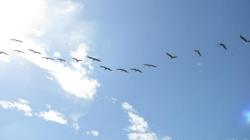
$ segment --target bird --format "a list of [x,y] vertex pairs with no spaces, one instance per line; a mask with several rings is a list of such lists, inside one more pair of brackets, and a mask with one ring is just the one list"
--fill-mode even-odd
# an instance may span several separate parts
[[73,58],[77,63],[81,61],[82,61],[84,60],[78,59],[73,57]]
[[170,59],[174,59],[178,57],[179,56],[175,56],[167,52],[166,55],[170,57]]
[[23,43],[23,41],[22,40],[14,39],[9,39],[12,41],[18,42],[19,43]]
[[6,52],[0,51],[0,54],[8,55]]
[[223,43],[218,43],[217,45],[225,49],[226,51],[227,49],[227,48],[225,44]]
[[143,64],[144,66],[156,68],[157,66],[150,64]]
[[240,37],[244,43],[250,43],[250,40],[246,39],[243,35],[240,35]]
[[116,69],[117,70],[123,72],[128,73],[128,71],[124,69],[120,68]]
[[199,51],[201,50],[196,50],[198,49],[194,50],[194,52],[198,54],[200,56],[202,56],[201,52]]
[[34,53],[35,54],[41,54],[41,53],[31,49],[27,49],[30,51]]
[[100,67],[104,69],[105,70],[112,71],[112,69],[108,67],[101,65]]
[[41,57],[47,60],[51,60],[54,61],[55,59],[48,57]]
[[66,60],[61,58],[59,58],[55,59],[61,62],[66,62]]
[[101,60],[90,56],[87,56],[87,58],[93,60],[94,61],[101,62]]
[[24,51],[20,50],[12,50],[18,53],[23,53],[24,55]]
[[141,70],[134,68],[129,69],[135,72],[143,73]]

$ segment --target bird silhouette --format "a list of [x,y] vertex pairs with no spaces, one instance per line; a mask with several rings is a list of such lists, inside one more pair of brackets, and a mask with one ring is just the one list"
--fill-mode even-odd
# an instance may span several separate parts
[[120,68],[116,69],[117,70],[123,72],[128,73],[128,71],[124,69]]
[[167,52],[166,55],[170,57],[170,59],[174,59],[178,57],[178,56],[173,55]]
[[12,50],[18,53],[23,53],[24,55],[24,51],[20,50]]
[[157,66],[150,64],[143,64],[144,66],[156,68]]
[[129,69],[135,72],[143,73],[141,70],[134,68]]
[[59,58],[55,59],[61,62],[66,62],[66,60],[61,58]]
[[55,59],[48,57],[41,57],[47,60],[51,60],[54,61]]
[[201,50],[196,50],[198,49],[194,50],[194,52],[198,54],[200,56],[202,56],[201,52],[199,51]]
[[8,55],[6,52],[0,51],[0,54]]
[[102,66],[99,66],[105,70],[112,71],[112,69],[108,67],[100,65]]
[[250,43],[250,40],[246,39],[243,35],[240,35],[240,37],[244,43]]
[[75,60],[77,63],[83,61],[83,60],[75,58],[72,59]]
[[93,60],[94,61],[101,62],[101,60],[90,56],[87,56],[87,58]]
[[20,43],[24,43],[23,42],[22,40],[14,39],[9,39],[12,41]]
[[30,51],[34,53],[35,54],[42,54],[39,52],[31,49],[27,49]]
[[221,47],[226,50],[227,50],[227,48],[225,44],[223,43],[218,43],[217,45]]

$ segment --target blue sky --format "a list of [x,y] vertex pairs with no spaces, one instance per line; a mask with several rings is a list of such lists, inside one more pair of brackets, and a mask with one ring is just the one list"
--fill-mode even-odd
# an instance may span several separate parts
[[[39,140],[66,139],[113,140],[117,139],[126,140],[236,140],[250,140],[250,97],[249,93],[250,44],[244,44],[240,38],[241,34],[250,40],[250,19],[250,2],[246,0],[218,0],[203,1],[197,0],[184,1],[176,0],[128,0],[124,1],[110,0],[103,1],[93,0],[57,0],[53,1],[43,0],[11,0],[7,2],[0,2],[0,17],[2,21],[0,37],[0,51],[6,51],[10,56],[0,55],[0,114],[0,139],[6,140],[33,139]],[[135,73],[131,71],[127,74],[114,70],[118,68],[130,69],[134,67],[141,69],[143,73]],[[67,59],[66,63],[43,60],[42,56]],[[171,60],[165,55],[166,51],[178,56],[176,60]],[[94,62],[86,58],[87,55],[99,58],[102,62]],[[114,71],[110,72],[101,69],[99,65],[109,66]],[[147,68],[141,64],[149,63],[159,66],[156,68]],[[28,49],[33,49],[43,53],[39,56],[31,53]],[[221,42],[227,45],[228,51],[216,45]],[[25,50],[25,54],[16,54],[13,49]],[[9,40],[11,38],[21,39],[23,43],[14,42]],[[193,49],[200,49],[202,57],[194,53]],[[76,57],[84,61],[76,63],[71,58]]]

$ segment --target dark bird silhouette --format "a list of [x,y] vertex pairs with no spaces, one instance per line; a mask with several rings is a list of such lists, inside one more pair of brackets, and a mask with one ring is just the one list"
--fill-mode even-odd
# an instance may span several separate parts
[[112,71],[112,69],[108,67],[100,65],[102,66],[99,66],[105,70]]
[[47,60],[51,60],[54,61],[55,59],[48,57],[41,57]]
[[148,67],[152,67],[156,68],[157,66],[150,64],[143,64],[143,65]]
[[25,53],[21,50],[12,50],[18,53],[23,53],[23,54]]
[[39,52],[31,49],[27,49],[30,51],[34,53],[35,54],[42,54]]
[[73,58],[77,63],[81,61],[83,61],[83,60],[75,58]]
[[87,56],[87,58],[93,60],[94,61],[101,62],[101,60],[93,57]]
[[196,50],[198,49],[194,50],[194,52],[198,54],[200,56],[202,56],[201,52],[199,51],[201,50]]
[[4,52],[0,51],[0,54],[9,55],[5,52]]
[[22,40],[14,39],[9,39],[12,41],[20,43],[24,43],[23,42]]
[[128,71],[124,69],[119,68],[115,70],[117,70],[123,72],[128,73]]
[[61,58],[59,58],[55,59],[61,62],[66,62],[66,60]]
[[173,55],[167,52],[166,55],[170,57],[170,59],[174,59],[178,57],[178,56]]
[[135,72],[143,73],[141,70],[134,68],[129,69]]
[[240,35],[240,37],[244,43],[250,43],[250,40],[246,39],[244,36]]
[[226,51],[227,49],[227,48],[225,44],[224,43],[221,43],[217,44],[217,45],[225,49]]

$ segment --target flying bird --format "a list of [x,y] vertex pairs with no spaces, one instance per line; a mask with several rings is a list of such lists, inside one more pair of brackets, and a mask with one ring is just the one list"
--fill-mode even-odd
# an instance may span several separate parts
[[250,40],[246,39],[243,35],[240,35],[240,37],[244,43],[250,43]]
[[128,71],[124,69],[119,68],[115,70],[117,70],[123,72],[128,73]]
[[55,59],[61,62],[66,62],[66,60],[61,58],[59,58]]
[[167,52],[166,55],[170,57],[170,59],[174,59],[178,57],[178,56],[173,55]]
[[14,39],[9,39],[12,41],[20,43],[24,43],[23,42],[22,40]]
[[198,49],[194,50],[194,52],[198,54],[200,56],[202,56],[201,52],[199,51],[201,50],[196,50]]
[[87,56],[87,58],[93,60],[94,61],[101,62],[101,60],[93,57]]
[[55,59],[48,57],[41,57],[47,60],[51,60],[54,61]]
[[105,70],[112,71],[112,69],[108,67],[100,65],[102,66],[99,66]]
[[77,63],[81,61],[83,61],[83,60],[75,58],[73,58]]
[[0,51],[0,54],[9,55],[5,52],[4,52]]
[[227,49],[227,48],[225,44],[224,43],[221,43],[217,44],[217,45],[225,49],[226,51]]
[[141,70],[134,68],[129,69],[135,72],[143,73]]
[[23,54],[25,53],[21,50],[12,50],[18,53],[23,53]]
[[42,54],[39,52],[31,49],[27,49],[30,51],[34,53],[35,54]]
[[157,66],[150,64],[143,64],[144,66],[156,68]]

